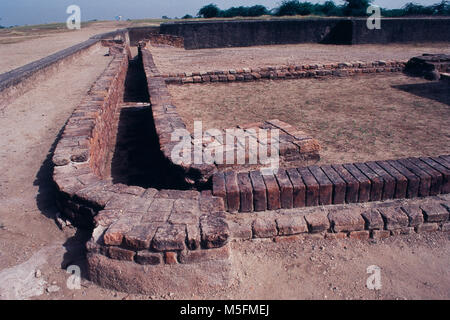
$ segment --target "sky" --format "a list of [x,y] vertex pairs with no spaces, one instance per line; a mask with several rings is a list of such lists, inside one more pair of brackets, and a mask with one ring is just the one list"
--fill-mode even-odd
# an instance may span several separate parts
[[[69,14],[66,13],[66,8],[73,4],[78,5],[81,9],[81,17],[82,21],[96,20],[110,20],[119,15],[126,19],[160,18],[164,15],[170,17],[181,17],[186,14],[195,15],[201,7],[212,2],[216,4],[222,9],[226,9],[233,6],[261,4],[264,5],[270,9],[278,6],[281,0],[165,0],[161,1],[153,0],[0,0],[0,25],[4,26],[41,24],[55,22],[65,22]],[[399,8],[408,2],[414,2],[424,5],[428,5],[440,2],[440,0],[375,0],[373,3],[382,7],[389,8]],[[315,3],[325,1],[312,0],[308,1]],[[335,3],[341,4],[342,0],[335,0]]]

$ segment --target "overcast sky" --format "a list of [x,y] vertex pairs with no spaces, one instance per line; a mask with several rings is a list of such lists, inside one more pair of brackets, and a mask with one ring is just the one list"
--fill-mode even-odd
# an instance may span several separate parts
[[[202,6],[212,2],[218,5],[222,10],[233,6],[261,4],[271,9],[277,6],[282,0],[178,0],[165,0],[161,1],[153,0],[0,0],[0,25],[4,26],[47,23],[52,22],[65,22],[68,16],[66,9],[69,5],[74,4],[80,6],[81,10],[82,20],[85,21],[96,19],[101,20],[112,20],[116,16],[120,15],[125,19],[159,18],[164,15],[171,17],[180,17],[186,14],[195,15]],[[390,8],[399,8],[408,2],[414,2],[425,5],[436,3],[441,0],[375,0],[374,3],[383,7]],[[325,1],[309,0],[314,3]],[[335,3],[343,3],[339,0],[336,0]]]

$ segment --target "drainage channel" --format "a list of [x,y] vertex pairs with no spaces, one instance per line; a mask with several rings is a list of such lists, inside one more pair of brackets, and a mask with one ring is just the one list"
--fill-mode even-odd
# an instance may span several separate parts
[[123,103],[120,108],[116,111],[115,120],[117,124],[117,133],[116,142],[112,152],[110,174],[114,183],[139,186],[145,188],[168,189],[187,189],[188,187],[179,171],[165,158],[160,150],[159,140],[155,129],[149,97],[146,77],[141,60],[136,56],[129,64],[125,85]]

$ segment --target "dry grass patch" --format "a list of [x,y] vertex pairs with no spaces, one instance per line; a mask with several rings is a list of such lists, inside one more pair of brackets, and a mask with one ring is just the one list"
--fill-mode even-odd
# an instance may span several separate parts
[[447,83],[441,82],[431,82],[418,78],[411,78],[401,74],[391,75],[361,76],[356,77],[304,80],[263,81],[246,83],[214,84],[196,84],[170,87],[174,102],[190,130],[192,130],[194,120],[202,120],[204,129],[211,128],[229,128],[237,125],[276,118],[298,127],[320,141],[323,147],[321,163],[336,163],[405,157],[410,156],[427,156],[450,153],[450,91]]

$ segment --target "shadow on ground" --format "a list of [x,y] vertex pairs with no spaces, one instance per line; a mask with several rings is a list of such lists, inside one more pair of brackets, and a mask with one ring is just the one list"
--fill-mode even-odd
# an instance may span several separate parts
[[414,84],[400,85],[392,86],[393,88],[407,92],[415,95],[421,97],[434,100],[445,104],[450,105],[450,83],[443,81],[438,81],[428,82],[430,81],[422,83]]

